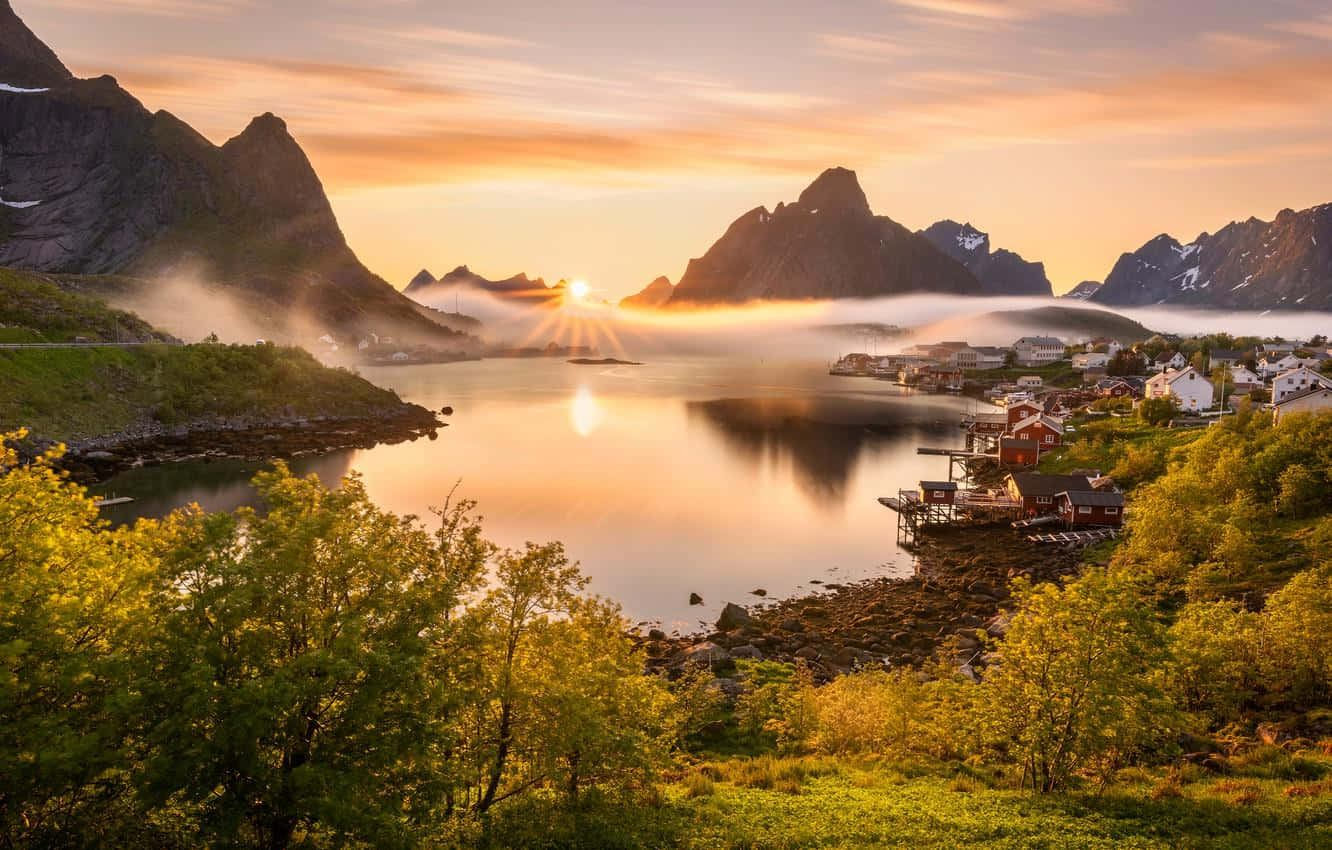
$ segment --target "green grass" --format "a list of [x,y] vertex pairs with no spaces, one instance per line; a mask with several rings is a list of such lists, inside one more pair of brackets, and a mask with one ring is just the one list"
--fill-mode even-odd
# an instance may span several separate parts
[[160,341],[168,339],[134,314],[112,309],[94,297],[62,290],[53,281],[36,274],[0,268],[0,343],[42,342],[69,342],[81,337],[91,341]]
[[345,370],[327,368],[301,349],[270,346],[191,345],[183,346],[152,345],[131,349],[66,349],[0,350],[0,431],[26,426],[38,436],[66,440],[86,438],[114,432],[137,422],[155,421],[169,426],[210,417],[270,418],[285,415],[368,415],[395,409],[401,404],[397,396]]
[[709,762],[687,770],[662,791],[634,800],[589,799],[573,810],[546,800],[526,801],[498,814],[484,837],[471,839],[477,846],[524,848],[783,848],[1013,848],[1215,848],[1247,850],[1332,847],[1332,783],[1312,778],[1267,777],[1241,765],[1233,776],[1220,777],[1200,771],[1131,770],[1102,792],[1090,787],[1076,793],[1040,797],[1015,788],[1016,778],[983,768],[960,766],[935,768],[830,758],[767,759]]

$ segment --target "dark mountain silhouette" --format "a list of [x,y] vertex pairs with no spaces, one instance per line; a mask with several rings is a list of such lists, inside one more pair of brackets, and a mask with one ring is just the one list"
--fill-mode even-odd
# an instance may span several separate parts
[[1166,234],[1157,236],[1136,251],[1122,255],[1101,288],[1089,300],[1103,304],[1121,306],[1168,304],[1251,310],[1289,309],[1332,310],[1332,203],[1300,211],[1282,210],[1271,223],[1255,218],[1229,224],[1214,234],[1203,233],[1186,245]]
[[1103,282],[1097,281],[1089,280],[1081,282],[1068,292],[1064,293],[1061,297],[1070,299],[1087,300],[1093,297],[1097,291],[1101,288]]
[[624,298],[619,302],[619,306],[628,308],[641,309],[651,309],[660,307],[668,303],[674,293],[675,288],[667,277],[661,276],[651,282],[647,287],[635,294]]
[[268,113],[255,119],[241,134],[219,147],[167,112],[151,113],[109,76],[77,80],[16,16],[7,0],[0,0],[0,202],[0,265],[51,273],[128,276],[142,281],[141,299],[163,280],[188,276],[248,307],[258,324],[350,338],[372,332],[411,340],[459,344],[466,339],[429,319],[410,301],[364,267],[346,243],[316,172],[282,120]]
[[925,239],[886,217],[874,215],[853,171],[834,167],[821,174],[793,204],[780,204],[771,212],[760,206],[737,219],[703,257],[691,260],[672,297],[670,306],[734,303],[756,300],[855,298],[918,292],[981,294],[981,285],[972,274]]
[[427,271],[420,272],[403,291],[405,295],[422,303],[436,302],[462,288],[469,288],[485,292],[507,301],[533,306],[561,303],[564,292],[564,281],[549,287],[542,278],[530,279],[524,272],[504,280],[491,280],[474,273],[464,264],[438,279],[434,279]]
[[983,295],[1004,296],[1052,296],[1052,287],[1046,275],[1043,263],[1027,261],[1016,253],[1002,249],[991,252],[989,235],[973,227],[970,223],[960,224],[951,220],[943,220],[920,232],[926,238],[939,249],[966,267],[980,281]]

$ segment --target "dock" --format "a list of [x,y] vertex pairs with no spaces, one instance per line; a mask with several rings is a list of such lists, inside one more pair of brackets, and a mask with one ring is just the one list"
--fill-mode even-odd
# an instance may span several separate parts
[[917,455],[928,456],[947,457],[949,462],[949,480],[965,482],[970,480],[969,462],[982,459],[998,460],[997,446],[994,453],[977,451],[972,448],[962,449],[954,449],[923,447],[917,447]]
[[1005,491],[1000,489],[975,488],[971,489],[958,489],[943,501],[932,499],[922,498],[922,492],[913,490],[899,490],[896,497],[880,497],[877,501],[897,514],[898,541],[908,546],[923,527],[969,524],[984,524],[1014,520],[1021,516],[1023,509],[1022,502],[1011,499]]
[[1083,544],[1097,542],[1114,538],[1118,536],[1119,530],[1114,528],[1099,528],[1084,531],[1062,532],[1057,533],[1028,535],[1026,539],[1031,542],[1041,544]]

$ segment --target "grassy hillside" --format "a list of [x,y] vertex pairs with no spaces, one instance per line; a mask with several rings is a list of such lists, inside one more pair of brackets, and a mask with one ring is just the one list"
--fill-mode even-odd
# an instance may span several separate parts
[[1152,337],[1154,332],[1137,321],[1105,309],[1074,307],[1051,306],[1026,310],[996,311],[983,315],[980,320],[1004,322],[1031,328],[1040,328],[1047,332],[1061,337],[1070,335],[1113,338],[1125,341],[1142,340]]
[[[302,349],[276,346],[181,345],[158,343],[129,348],[104,347],[0,349],[0,431],[25,426],[39,436],[68,440],[104,435],[136,425],[172,425],[216,417],[268,419],[284,416],[360,416],[399,410],[403,404],[393,392],[379,388],[349,371],[327,368]],[[81,336],[94,340],[170,340],[133,314],[113,310],[89,296],[65,292],[39,276],[0,270],[0,320],[12,342],[65,342]]]
[[0,343],[18,343],[69,342],[81,338],[93,341],[132,342],[169,341],[171,337],[156,330],[134,314],[109,308],[97,298],[60,289],[52,279],[36,274],[0,268]]

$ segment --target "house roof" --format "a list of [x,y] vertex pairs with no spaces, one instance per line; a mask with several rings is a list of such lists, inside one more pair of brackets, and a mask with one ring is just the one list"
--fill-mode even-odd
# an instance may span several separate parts
[[1040,414],[1035,414],[1014,424],[1012,430],[1016,432],[1036,424],[1041,424],[1053,431],[1057,433],[1062,433],[1064,429],[1062,423],[1058,420],[1046,415]]
[[1058,498],[1067,498],[1073,506],[1109,507],[1120,507],[1124,505],[1124,495],[1120,493],[1099,491],[1066,491],[1055,494]]
[[1179,355],[1179,352],[1171,352],[1167,353],[1161,353],[1154,362],[1160,364],[1169,362]]
[[1244,358],[1244,353],[1238,350],[1220,349],[1211,349],[1209,356],[1212,360],[1222,359],[1233,360],[1239,360]]
[[1033,345],[1063,346],[1062,341],[1057,338],[1046,336],[1032,336],[1030,337],[1023,337],[1018,340],[1016,344],[1021,344],[1025,343]]
[[1064,492],[1089,492],[1092,488],[1089,480],[1086,476],[1066,475],[1045,475],[1038,473],[1018,472],[1009,476],[1016,486],[1018,491],[1023,497],[1042,496],[1052,496]]
[[1332,393],[1332,388],[1319,384],[1314,384],[1308,388],[1287,396],[1280,401],[1274,404],[1275,407],[1280,407],[1295,401],[1300,400],[1319,393]]
[[959,488],[955,482],[927,481],[923,480],[919,482],[920,489],[925,490],[955,491]]
[[1038,448],[1039,444],[1036,440],[1022,439],[1011,437],[1001,437],[1000,442],[1001,448],[1034,449]]

